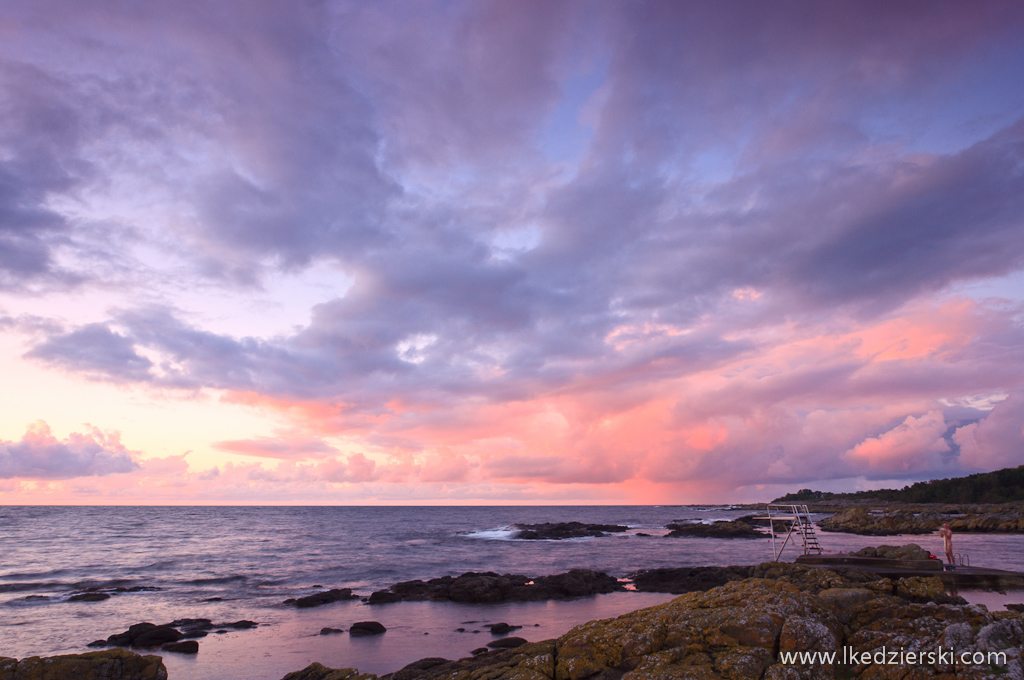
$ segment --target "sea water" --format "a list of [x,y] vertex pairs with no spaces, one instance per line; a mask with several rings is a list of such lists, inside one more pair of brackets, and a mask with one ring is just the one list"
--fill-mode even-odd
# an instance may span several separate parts
[[[0,657],[88,652],[87,643],[123,631],[136,622],[165,623],[177,618],[208,618],[219,624],[247,619],[261,624],[254,630],[228,630],[202,639],[198,656],[162,653],[172,680],[275,680],[312,662],[385,674],[426,655],[457,659],[494,639],[483,624],[501,622],[524,626],[513,634],[532,640],[552,639],[584,621],[614,616],[671,599],[672,595],[628,592],[564,601],[492,605],[416,602],[369,606],[358,599],[300,611],[282,602],[324,589],[349,587],[362,596],[400,581],[484,571],[540,576],[584,567],[623,577],[645,568],[759,563],[773,558],[770,540],[665,538],[667,522],[733,519],[751,511],[724,506],[470,507],[15,507],[0,507]],[[1024,535],[955,535],[956,551],[968,554],[973,565],[1016,570],[1024,569]],[[601,537],[551,541],[514,540],[513,524],[567,521],[625,525],[630,530]],[[838,553],[869,545],[915,543],[939,554],[942,540],[936,535],[876,538],[818,532],[825,551]],[[347,629],[354,621],[377,620],[389,629],[382,637],[352,638],[347,634],[319,635],[323,627]],[[88,588],[144,588],[97,602],[69,602],[70,595]],[[799,552],[790,545],[783,559],[792,560]]]

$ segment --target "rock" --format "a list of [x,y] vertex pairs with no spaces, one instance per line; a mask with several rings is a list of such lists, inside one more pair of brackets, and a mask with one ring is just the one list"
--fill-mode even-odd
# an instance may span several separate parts
[[882,545],[875,547],[866,547],[854,552],[850,553],[852,556],[873,558],[907,560],[930,560],[931,554],[916,544],[912,543],[900,546]]
[[563,599],[624,590],[623,586],[617,579],[604,573],[585,569],[574,569],[565,573],[531,579],[525,575],[468,572],[456,577],[447,576],[423,582],[419,580],[398,583],[385,590],[373,592],[366,603],[370,604],[381,604],[403,601],[451,601],[470,604],[495,603],[510,601],[540,601],[554,599]]
[[220,624],[221,626],[233,628],[241,630],[256,628],[259,624],[255,622],[248,620],[241,620],[233,623]]
[[282,680],[377,680],[377,676],[370,674],[359,673],[356,669],[349,668],[339,669],[330,669],[318,663],[314,663],[299,671],[293,672],[286,675]]
[[298,608],[307,608],[321,606],[343,600],[357,599],[359,597],[353,594],[350,588],[334,589],[299,598],[291,598],[284,601],[284,604],[291,604]]
[[336,634],[345,632],[344,629],[341,629],[329,627],[325,627],[320,630],[320,635],[325,635]]
[[[367,603],[373,605],[400,602],[405,598],[397,593],[386,590],[382,590],[380,591],[374,591],[370,596]],[[408,598],[411,599],[419,599],[417,598]]]
[[352,624],[349,631],[350,636],[369,636],[383,634],[387,630],[381,623],[374,621],[365,621]]
[[517,637],[508,637],[495,640],[487,644],[487,647],[494,649],[509,649],[519,647],[528,643],[528,641],[523,638]]
[[477,656],[481,654],[485,654],[490,651],[487,647],[481,647],[470,651],[473,656]]
[[[169,642],[176,642],[180,640],[184,637],[181,632],[170,626],[153,626],[131,634],[131,645],[138,647],[150,647],[159,646]],[[135,626],[129,629],[129,633]]]
[[429,657],[410,663],[398,671],[391,673],[388,680],[416,680],[422,676],[424,671],[433,669],[435,673],[440,670],[438,667],[452,663],[448,659],[437,657]]
[[510,599],[521,600],[528,600],[533,599],[528,589],[535,588],[540,592],[534,594],[544,594],[543,599],[565,599],[607,593],[624,590],[624,586],[615,578],[603,572],[599,572],[587,569],[573,569],[563,574],[534,578],[534,586],[526,586],[522,588],[513,589]]
[[111,597],[110,594],[102,592],[87,592],[73,595],[68,598],[67,602],[95,602],[107,600]]
[[679,594],[696,591],[705,591],[732,581],[741,580],[750,576],[751,567],[738,566],[728,567],[699,567],[663,568],[641,571],[630,575],[637,590],[644,592],[661,592]]
[[628,530],[628,526],[604,524],[586,524],[575,521],[571,522],[534,524],[514,524],[516,531],[512,538],[527,540],[561,540],[569,538],[594,537],[600,537],[612,533],[624,532]]
[[841,587],[821,590],[818,595],[830,608],[838,620],[842,623],[847,623],[858,607],[875,598],[877,594],[866,588],[858,588]]
[[484,627],[490,628],[490,633],[497,635],[504,635],[523,626],[513,626],[503,622],[494,624],[488,624]]
[[695,523],[670,523],[665,526],[672,531],[666,537],[698,537],[721,538],[765,538],[766,534],[756,529],[749,524],[725,521],[717,521],[711,524]]
[[199,643],[194,640],[184,640],[186,641],[164,643],[161,647],[161,651],[165,651],[170,652],[186,654],[196,654],[199,650]]
[[66,655],[42,658],[31,657],[20,660],[0,657],[0,677],[4,680],[167,680],[167,672],[160,657],[155,655],[140,655],[124,649],[113,649],[82,654]]
[[1020,612],[1024,612],[1024,604],[1016,603],[1005,604],[1005,606],[1008,611]]
[[87,644],[86,647],[105,647],[110,644],[107,640],[99,639],[101,640],[96,640]]

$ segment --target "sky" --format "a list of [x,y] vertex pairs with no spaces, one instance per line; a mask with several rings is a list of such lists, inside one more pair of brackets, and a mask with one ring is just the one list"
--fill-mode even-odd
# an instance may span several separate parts
[[1011,1],[704,2],[466,1],[375,2],[0,0],[0,504],[659,504],[763,501],[803,487],[834,491],[888,487],[1024,464],[1024,4]]

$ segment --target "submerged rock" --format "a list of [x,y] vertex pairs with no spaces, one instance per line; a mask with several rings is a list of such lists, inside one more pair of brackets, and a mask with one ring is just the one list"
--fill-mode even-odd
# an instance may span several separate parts
[[0,678],[8,680],[167,680],[167,672],[160,657],[155,655],[140,655],[121,648],[88,653],[40,658],[31,657],[20,660],[0,657]]

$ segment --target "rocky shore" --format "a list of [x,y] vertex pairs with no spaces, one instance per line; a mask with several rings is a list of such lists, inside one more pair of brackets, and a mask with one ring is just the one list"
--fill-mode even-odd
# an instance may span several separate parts
[[[964,508],[960,506],[888,507],[873,511],[865,507],[851,507],[838,510],[833,516],[820,521],[819,525],[823,530],[864,535],[882,536],[904,534],[929,534],[934,532],[946,522],[955,533],[1024,533],[1024,510],[1019,505],[1003,506]],[[815,507],[816,512],[825,508]]]
[[[752,566],[645,570],[632,575],[638,589],[686,593],[670,602],[610,619],[586,623],[553,640],[533,641],[511,636],[474,652],[474,657],[451,660],[439,657],[423,659],[382,677],[314,664],[285,676],[285,680],[633,680],[684,678],[743,680],[804,680],[847,678],[916,680],[930,678],[1022,678],[1021,652],[1024,647],[1024,612],[992,612],[947,594],[941,581],[935,577],[881,578],[853,568],[826,569],[770,562]],[[0,658],[0,680],[167,680],[167,674],[160,657],[113,649],[92,653],[20,660]],[[790,653],[839,651],[845,647],[858,657],[825,664],[790,658]],[[882,650],[914,651],[915,658],[896,663],[877,661]],[[206,620],[178,620],[178,632],[209,630]],[[154,635],[157,627],[147,624],[110,637]],[[881,549],[886,553],[913,554],[914,545]]]
[[[801,680],[841,678],[887,679],[962,678],[1020,678],[1024,625],[1019,612],[989,612],[983,607],[947,603],[950,599],[938,578],[874,579],[787,564],[767,563],[751,568],[756,576],[730,582],[703,592],[692,592],[660,606],[644,609],[613,619],[585,623],[557,639],[525,643],[511,649],[482,652],[476,657],[456,660],[424,659],[383,677],[383,680],[630,680],[689,678],[744,680]],[[374,676],[351,669],[329,669],[316,663],[282,680],[373,680]],[[845,646],[858,657],[829,664],[803,662],[788,658],[792,652],[837,652]],[[913,660],[902,663],[876,662],[883,650],[914,650]],[[975,665],[975,651],[983,660]],[[963,663],[963,652],[972,655]],[[990,651],[1004,656],[989,657]]]

